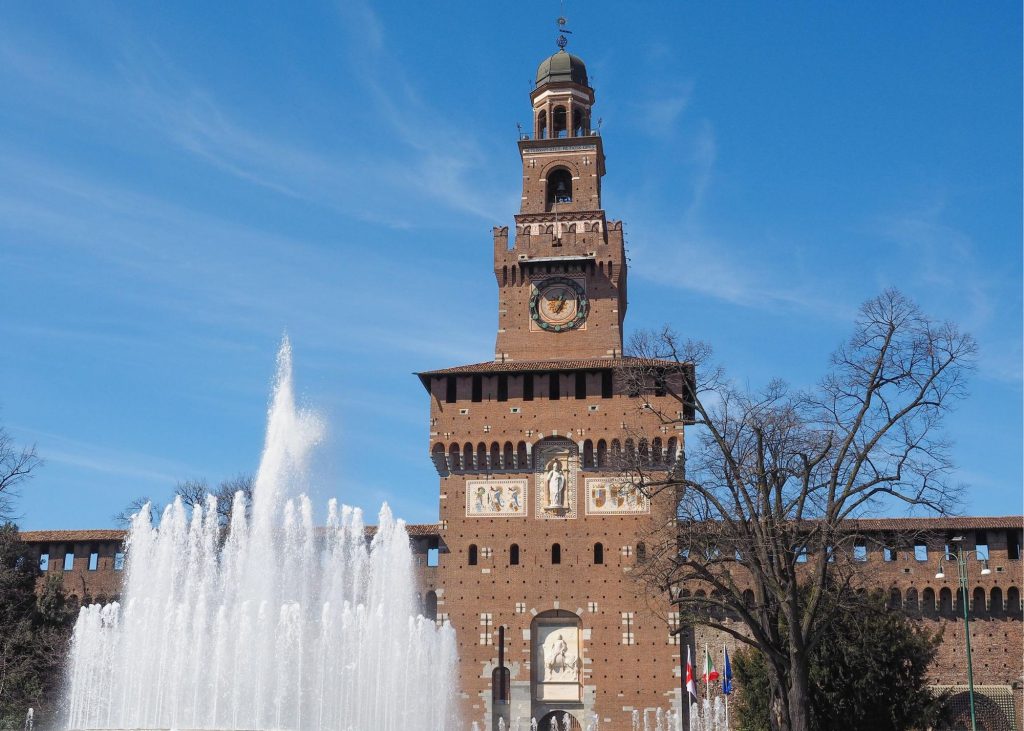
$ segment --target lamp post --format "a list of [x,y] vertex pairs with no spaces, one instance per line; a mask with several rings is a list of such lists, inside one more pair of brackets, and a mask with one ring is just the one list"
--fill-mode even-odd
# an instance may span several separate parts
[[967,561],[970,554],[975,554],[983,563],[981,575],[989,575],[991,571],[988,565],[988,557],[982,559],[976,550],[963,550],[963,536],[956,536],[949,541],[956,544],[956,554],[948,551],[938,560],[938,572],[934,575],[936,579],[944,579],[943,563],[947,561],[955,561],[957,568],[965,626],[965,638],[967,661],[968,684],[971,725],[971,731],[977,731],[976,723],[972,659],[970,639],[968,583]]

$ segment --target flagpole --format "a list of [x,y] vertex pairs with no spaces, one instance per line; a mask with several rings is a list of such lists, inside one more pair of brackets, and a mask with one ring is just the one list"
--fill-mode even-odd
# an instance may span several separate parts
[[709,653],[708,644],[705,644],[704,674],[706,697],[706,701],[710,706],[710,685],[711,685],[709,672],[708,661],[710,657]]

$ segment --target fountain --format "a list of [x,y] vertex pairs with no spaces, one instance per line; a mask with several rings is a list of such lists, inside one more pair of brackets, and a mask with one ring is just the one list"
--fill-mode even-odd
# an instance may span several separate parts
[[228,532],[219,527],[215,498],[188,513],[179,499],[165,509],[157,527],[151,524],[148,508],[135,515],[129,533],[123,603],[83,607],[75,627],[68,673],[68,724],[72,729],[330,729],[336,731],[437,731],[455,727],[455,631],[417,615],[412,554],[404,523],[393,518],[386,504],[380,511],[377,530],[368,545],[361,512],[330,500],[326,528],[314,528],[311,502],[297,490],[306,482],[309,453],[322,437],[323,425],[315,415],[296,407],[292,382],[290,347],[286,339],[281,348],[264,449],[250,507],[236,494]]

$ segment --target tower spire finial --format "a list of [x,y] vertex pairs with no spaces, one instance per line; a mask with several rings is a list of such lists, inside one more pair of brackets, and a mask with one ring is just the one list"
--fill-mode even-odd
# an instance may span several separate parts
[[568,42],[565,34],[572,34],[572,31],[566,28],[567,19],[564,12],[564,0],[561,1],[561,15],[557,18],[557,22],[559,33],[556,42],[560,49],[564,50]]

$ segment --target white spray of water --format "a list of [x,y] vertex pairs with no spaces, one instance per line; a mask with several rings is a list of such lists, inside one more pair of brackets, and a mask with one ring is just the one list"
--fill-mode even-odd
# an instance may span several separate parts
[[436,731],[453,727],[456,650],[453,630],[416,615],[412,553],[404,524],[383,507],[372,543],[366,541],[361,511],[330,501],[326,528],[314,529],[311,504],[295,487],[305,483],[310,452],[323,436],[323,425],[316,416],[296,407],[292,381],[290,345],[285,340],[279,353],[277,375],[250,515],[241,494],[236,495],[229,530],[223,537],[214,499],[188,513],[179,499],[165,509],[157,527],[152,526],[147,508],[134,517],[129,536],[123,604],[83,606],[75,628],[70,662],[67,702],[70,728],[327,729],[342,731]]

